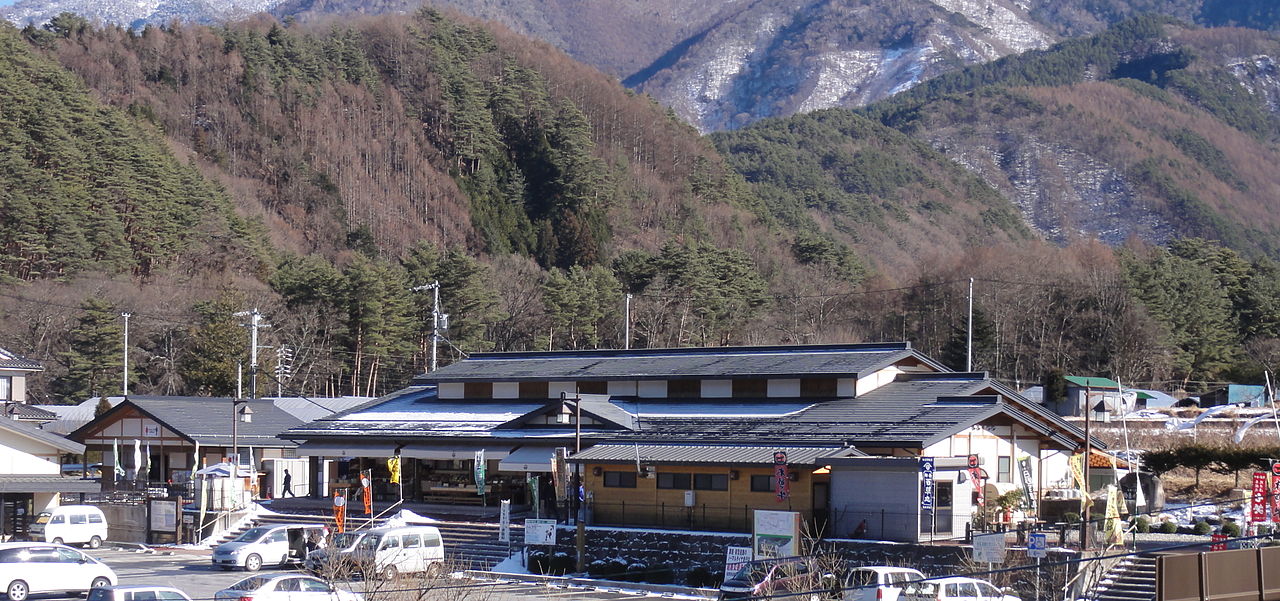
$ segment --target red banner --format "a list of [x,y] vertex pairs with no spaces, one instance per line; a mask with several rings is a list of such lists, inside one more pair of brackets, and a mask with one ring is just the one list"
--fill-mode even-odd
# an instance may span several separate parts
[[789,498],[790,481],[787,463],[787,453],[779,451],[774,453],[775,469],[775,481],[777,501],[781,502]]
[[1272,477],[1271,496],[1271,519],[1275,522],[1280,522],[1280,475],[1276,475]]
[[983,470],[979,467],[973,467],[969,469],[969,474],[975,494],[974,503],[977,507],[985,507],[985,488],[983,480]]
[[1227,544],[1228,536],[1223,534],[1215,534],[1210,537],[1213,544],[1210,545],[1210,551],[1223,551],[1227,550]]
[[366,514],[372,516],[372,501],[371,478],[371,470],[361,471],[361,483],[364,508]]
[[335,491],[333,499],[333,507],[336,530],[339,534],[345,532],[345,511],[346,499],[340,491]]
[[1270,488],[1269,475],[1265,472],[1258,471],[1253,474],[1252,499],[1250,513],[1250,521],[1254,523],[1266,522],[1269,504],[1268,499]]

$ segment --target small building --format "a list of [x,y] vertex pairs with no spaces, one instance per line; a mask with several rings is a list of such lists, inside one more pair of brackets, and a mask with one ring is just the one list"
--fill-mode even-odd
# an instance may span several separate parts
[[1244,407],[1267,407],[1271,401],[1267,398],[1264,386],[1254,385],[1231,384],[1201,395],[1198,406],[1204,408],[1222,405],[1236,405]]
[[28,526],[38,513],[59,505],[62,493],[97,492],[97,481],[63,477],[61,467],[63,455],[83,455],[84,446],[61,436],[41,430],[33,425],[14,420],[0,419],[0,541],[25,535]]
[[1086,411],[1091,411],[1091,419],[1108,422],[1112,417],[1127,414],[1138,408],[1138,397],[1136,392],[1131,390],[1122,390],[1120,384],[1114,380],[1102,377],[1066,376],[1066,392],[1064,400],[1043,399],[1042,404],[1059,415],[1070,417],[1083,417]]
[[56,415],[33,405],[27,403],[27,377],[43,371],[43,366],[37,362],[0,348],[0,417],[37,424],[41,424],[56,419]]

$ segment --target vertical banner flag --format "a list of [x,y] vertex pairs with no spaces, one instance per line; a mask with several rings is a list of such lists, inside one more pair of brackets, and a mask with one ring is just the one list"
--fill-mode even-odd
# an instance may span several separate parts
[[125,470],[121,462],[121,458],[118,439],[113,439],[113,470],[116,480],[123,478],[126,474]]
[[362,496],[364,508],[366,514],[372,516],[372,501],[371,478],[371,470],[364,470],[360,472],[360,482],[362,490]]
[[935,486],[934,480],[935,474],[935,460],[931,457],[921,457],[920,462],[921,481],[922,489],[921,493],[920,510],[927,512],[933,512],[935,504],[934,502]]
[[142,477],[141,471],[142,465],[142,458],[141,443],[139,439],[135,439],[135,445],[133,457],[134,480],[136,481]]
[[1034,512],[1036,508],[1035,486],[1033,480],[1033,475],[1030,456],[1025,456],[1019,459],[1019,466],[1022,480],[1023,492],[1023,508],[1029,512]]
[[482,496],[485,492],[486,466],[484,449],[476,450],[475,457],[474,477],[477,488],[477,494]]
[[1270,492],[1270,485],[1268,473],[1259,471],[1253,473],[1253,481],[1249,517],[1249,521],[1253,523],[1267,522],[1267,512],[1269,504],[1267,500],[1268,493]]
[[1125,503],[1116,485],[1107,485],[1107,505],[1105,511],[1104,534],[1109,545],[1123,544],[1123,524],[1120,518],[1121,506]]
[[1273,522],[1280,522],[1280,462],[1272,464],[1271,508],[1271,518]]
[[787,453],[780,451],[774,453],[775,472],[774,473],[776,489],[777,501],[781,502],[789,498],[790,488],[790,483],[787,462]]
[[335,491],[333,499],[333,507],[335,523],[337,532],[341,533],[345,532],[345,511],[346,499],[341,491]]
[[975,493],[974,498],[974,504],[980,508],[985,507],[985,484],[982,476],[983,472],[980,466],[978,455],[968,455],[968,473]]
[[388,470],[390,475],[390,484],[401,484],[401,456],[396,455],[389,458],[387,461]]
[[1069,461],[1070,469],[1079,490],[1081,497],[1081,510],[1091,503],[1084,478],[1084,469],[1085,453],[1078,453],[1071,456]]
[[500,524],[498,540],[501,542],[511,543],[510,530],[510,512],[511,502],[508,498],[500,501]]
[[553,471],[553,482],[557,499],[563,501],[568,500],[569,477],[566,458],[566,449],[563,447],[556,447],[552,465]]

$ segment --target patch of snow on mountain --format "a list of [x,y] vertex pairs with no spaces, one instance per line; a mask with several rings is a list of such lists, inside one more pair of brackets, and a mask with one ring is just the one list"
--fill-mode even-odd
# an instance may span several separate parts
[[798,107],[798,112],[807,112],[835,106],[845,97],[863,86],[880,72],[881,52],[869,50],[850,50],[829,53],[821,57],[817,77],[817,82],[812,92]]
[[1046,33],[1042,31],[1028,18],[1000,2],[993,0],[931,0],[937,5],[946,10],[960,14],[978,25],[991,31],[994,37],[1014,52],[1045,48],[1052,44],[1052,38]]

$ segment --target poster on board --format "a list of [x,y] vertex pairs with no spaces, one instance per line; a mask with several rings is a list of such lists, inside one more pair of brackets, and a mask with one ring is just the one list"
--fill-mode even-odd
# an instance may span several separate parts
[[798,512],[755,510],[753,522],[753,551],[755,559],[796,556],[802,553],[800,546],[801,518]]

